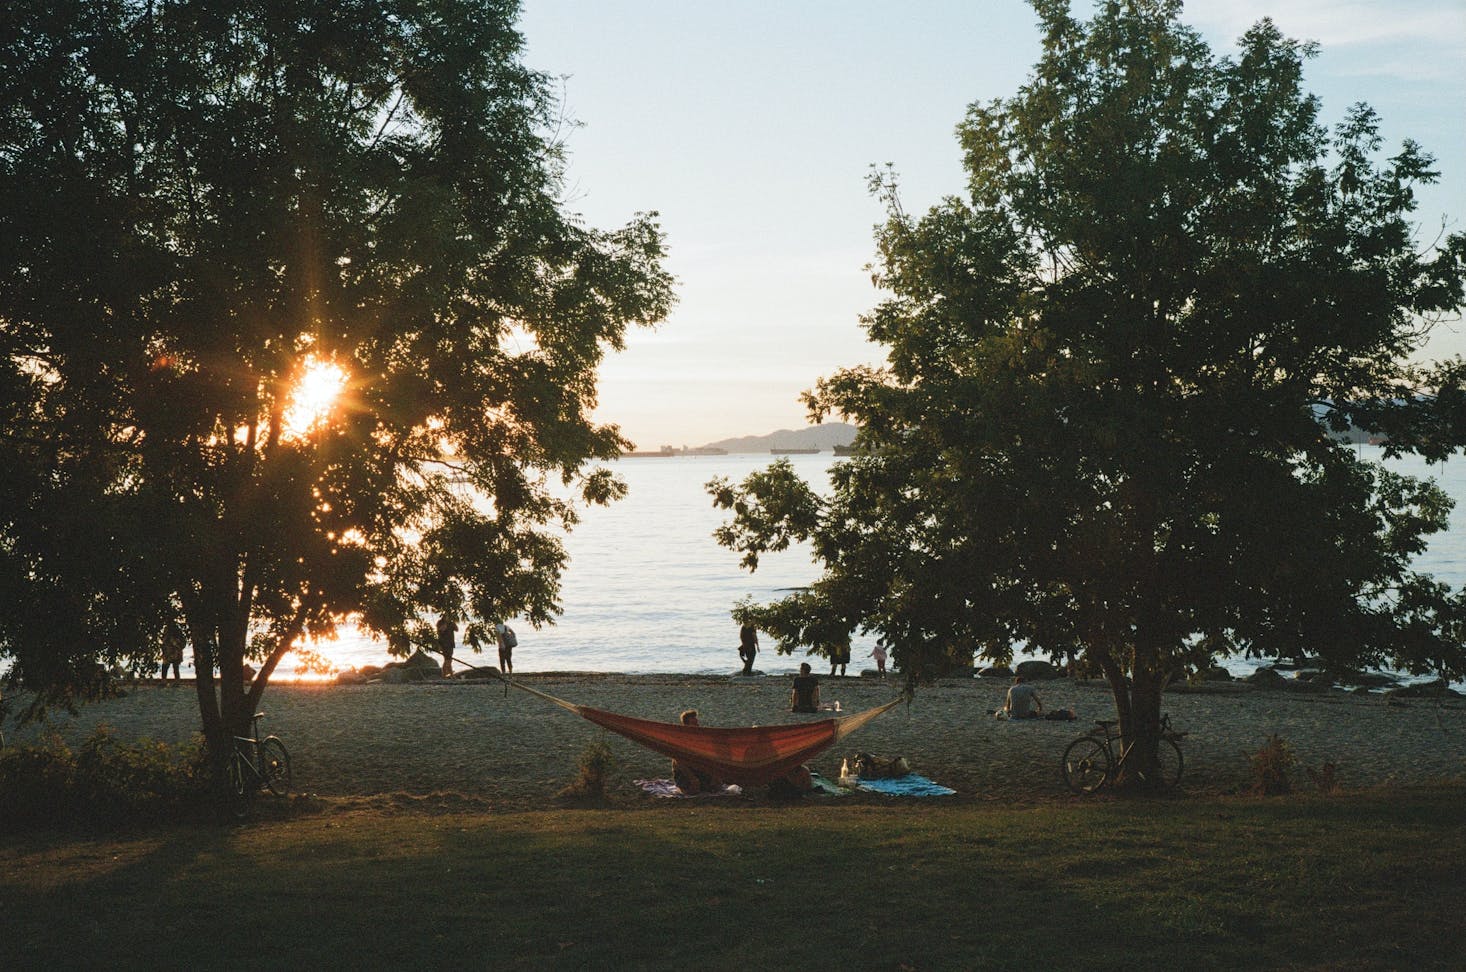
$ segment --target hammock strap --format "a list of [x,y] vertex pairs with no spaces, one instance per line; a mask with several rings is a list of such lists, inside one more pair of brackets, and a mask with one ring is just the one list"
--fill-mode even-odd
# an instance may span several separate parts
[[513,686],[568,710],[577,715],[583,715],[582,706],[576,704],[545,693],[500,674],[498,677],[508,686]]

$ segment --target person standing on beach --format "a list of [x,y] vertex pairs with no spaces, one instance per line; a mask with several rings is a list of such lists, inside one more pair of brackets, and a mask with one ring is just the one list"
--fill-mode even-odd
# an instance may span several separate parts
[[877,643],[869,655],[876,662],[879,677],[884,678],[886,674],[886,669],[887,653],[884,647],[881,643]]
[[819,679],[811,673],[811,667],[808,661],[800,664],[800,674],[794,678],[791,694],[791,711],[799,713],[813,713],[819,711]]
[[740,626],[740,642],[739,655],[744,665],[742,674],[748,676],[753,674],[753,665],[759,646],[756,628],[749,624],[745,623]]
[[517,644],[517,638],[509,627],[503,621],[495,623],[495,628],[500,670],[503,674],[512,674],[512,650]]
[[850,636],[847,632],[841,640],[837,641],[831,646],[829,655],[832,666],[830,673],[832,677],[837,675],[837,668],[839,676],[844,676],[851,656]]
[[438,649],[443,658],[442,671],[444,677],[450,677],[452,673],[452,664],[456,643],[456,623],[451,613],[444,613],[438,620],[436,630]]
[[181,681],[180,667],[183,656],[185,639],[182,630],[176,622],[170,621],[166,626],[162,642],[162,660],[160,665],[159,676],[160,680],[166,680],[168,669],[172,668],[174,682]]

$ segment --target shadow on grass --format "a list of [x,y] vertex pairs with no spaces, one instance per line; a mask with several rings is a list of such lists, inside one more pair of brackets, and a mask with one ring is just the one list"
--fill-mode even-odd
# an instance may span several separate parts
[[1281,800],[1122,801],[1003,810],[969,806],[660,807],[637,812],[561,811],[506,816],[330,813],[233,829],[183,827],[154,836],[111,840],[28,839],[6,847],[0,900],[24,965],[338,967],[342,965],[525,968],[934,968],[1029,967],[1086,968],[1344,966],[1352,968],[1438,967],[1461,946],[1455,902],[1463,891],[1462,786],[1415,791]]

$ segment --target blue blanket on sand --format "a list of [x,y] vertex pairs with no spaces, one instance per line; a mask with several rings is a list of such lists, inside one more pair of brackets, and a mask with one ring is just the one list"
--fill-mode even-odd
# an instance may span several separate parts
[[[951,795],[957,792],[916,773],[896,778],[859,780],[855,788],[872,792],[895,796],[923,797]],[[640,779],[633,781],[649,795],[666,798],[689,798],[669,779]],[[849,790],[817,774],[813,774],[814,793],[829,796],[844,796]],[[734,784],[712,793],[697,794],[693,799],[742,796],[742,789]]]
[[938,784],[923,776],[916,774],[909,774],[902,777],[878,779],[860,779],[857,785],[859,789],[888,795],[899,796],[926,797],[956,794],[955,790]]

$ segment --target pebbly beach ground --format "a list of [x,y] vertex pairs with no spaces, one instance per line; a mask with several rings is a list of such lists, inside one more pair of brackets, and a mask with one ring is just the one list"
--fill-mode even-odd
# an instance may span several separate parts
[[[557,795],[576,776],[578,757],[593,740],[606,738],[615,756],[612,797],[628,804],[644,799],[632,780],[669,776],[669,761],[544,700],[494,681],[445,681],[431,683],[347,685],[275,684],[264,695],[264,730],[280,735],[292,754],[295,790],[324,798],[387,807],[471,806],[493,810],[522,810],[560,806]],[[1243,791],[1251,779],[1249,760],[1273,733],[1284,739],[1298,759],[1291,775],[1297,788],[1312,789],[1307,770],[1333,763],[1339,786],[1355,788],[1466,779],[1466,699],[1397,699],[1333,691],[1315,694],[1223,683],[1198,692],[1168,692],[1165,707],[1177,729],[1184,731],[1186,792]],[[907,758],[914,770],[959,791],[955,799],[1016,804],[1069,798],[1058,769],[1063,748],[1099,719],[1114,717],[1110,693],[1103,684],[1060,680],[1039,685],[1047,707],[1077,709],[1078,722],[1000,721],[990,714],[1004,699],[1006,679],[949,679],[919,688],[911,704],[896,707],[812,762],[814,771],[834,779],[843,758],[860,751]],[[789,676],[743,677],[550,673],[521,675],[518,681],[569,701],[645,718],[674,722],[682,709],[697,708],[703,725],[754,725],[819,719],[788,713]],[[199,727],[193,685],[146,682],[127,686],[125,696],[84,706],[75,717],[56,711],[44,725],[3,727],[12,744],[54,730],[73,743],[104,723],[121,739],[189,740]],[[898,694],[899,683],[852,676],[822,679],[822,701],[841,703],[842,716],[884,703]]]

